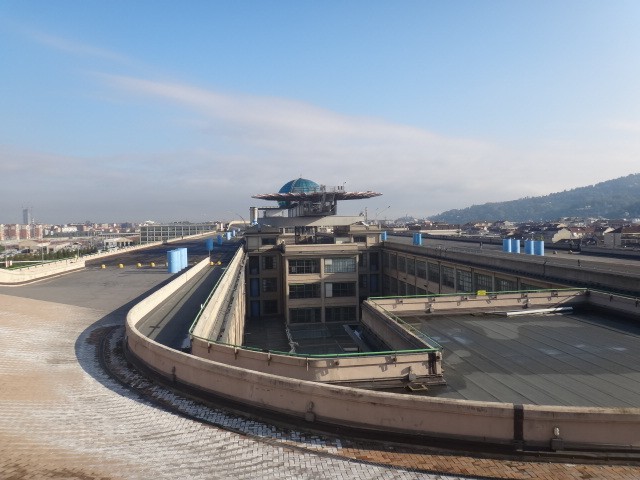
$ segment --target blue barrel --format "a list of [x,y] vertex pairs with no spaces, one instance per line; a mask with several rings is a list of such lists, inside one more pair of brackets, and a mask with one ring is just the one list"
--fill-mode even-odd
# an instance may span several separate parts
[[520,253],[520,247],[521,249],[520,243],[520,239],[511,239],[511,251],[514,253]]
[[503,240],[503,251],[506,252],[512,252],[512,246],[511,239],[506,238],[504,239]]
[[222,245],[223,243],[223,239],[222,235],[217,235],[217,241],[218,245]]
[[544,241],[540,240],[541,241],[535,241],[534,246],[534,254],[537,255],[544,256]]
[[168,250],[167,253],[167,257],[168,273],[172,274],[177,273],[181,270],[180,265],[180,256],[178,250]]
[[384,232],[381,232],[380,240],[383,241],[387,241],[387,231],[382,231]]
[[181,248],[179,249],[180,253],[180,265],[181,269],[187,268],[188,264],[188,255],[187,248]]
[[413,244],[416,245],[422,245],[422,234],[420,233],[414,233],[413,236]]
[[205,242],[205,247],[208,251],[212,251],[213,249],[214,243],[213,238],[207,238]]
[[533,255],[534,253],[534,240],[525,240],[525,253],[528,254]]

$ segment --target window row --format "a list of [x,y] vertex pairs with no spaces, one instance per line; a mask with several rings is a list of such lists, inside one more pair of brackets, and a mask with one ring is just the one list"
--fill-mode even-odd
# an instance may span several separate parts
[[[289,284],[289,299],[314,298],[321,298],[321,283],[317,282],[315,283],[293,284]],[[342,297],[351,297],[356,296],[356,286],[355,282],[326,282],[324,285],[324,294],[325,298]]]
[[[325,307],[325,322],[357,322],[358,320],[356,306],[336,306],[334,307]],[[309,307],[307,308],[295,308],[289,309],[289,323],[313,323],[322,321],[322,309],[319,307]]]
[[[474,273],[463,270],[455,270],[454,268],[443,265],[438,278],[442,277],[442,285],[455,289],[456,292],[463,293],[472,293],[481,290],[489,292],[507,292],[521,290],[535,290],[543,287],[521,282],[519,286],[516,279],[507,279],[479,273]],[[383,294],[392,296],[397,295],[401,296],[426,295],[427,291],[410,283],[404,282],[394,277],[385,274],[383,277]],[[429,278],[436,283],[440,283]],[[434,269],[432,271],[438,271]]]
[[[356,257],[337,257],[335,258],[326,258],[324,261],[324,273],[351,273],[356,272]],[[320,259],[290,259],[288,262],[288,268],[289,274],[311,274],[320,273]]]
[[277,269],[277,265],[276,256],[272,255],[265,255],[259,256],[255,255],[251,255],[248,260],[249,268],[249,273],[252,275],[256,275],[260,274],[260,271],[275,270]]

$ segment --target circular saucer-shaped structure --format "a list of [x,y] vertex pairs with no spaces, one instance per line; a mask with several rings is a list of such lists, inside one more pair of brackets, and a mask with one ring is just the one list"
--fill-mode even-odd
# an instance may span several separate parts
[[303,178],[299,178],[288,182],[276,193],[259,194],[251,196],[253,198],[270,201],[277,201],[280,208],[289,208],[301,202],[324,202],[328,201],[364,199],[382,195],[380,193],[371,191],[349,192],[345,191],[342,186],[332,187],[328,187],[324,185],[320,185],[313,181]]
[[[321,186],[313,181],[300,177],[300,178],[289,181],[281,187],[278,193],[281,194],[288,194],[311,193],[321,191]],[[287,200],[281,200],[277,202],[281,208],[287,208],[292,204]]]

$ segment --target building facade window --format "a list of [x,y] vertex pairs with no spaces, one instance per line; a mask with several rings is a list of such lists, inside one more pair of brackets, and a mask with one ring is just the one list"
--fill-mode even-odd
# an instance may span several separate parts
[[277,292],[278,288],[277,289],[278,283],[277,278],[273,277],[274,278],[263,278],[262,281],[262,290],[264,293],[268,293]]
[[359,277],[359,287],[365,289],[368,287],[368,275],[366,274],[360,274]]
[[289,274],[305,274],[320,273],[319,265],[320,265],[319,259],[290,259],[288,263],[289,263]]
[[393,277],[391,277],[390,280],[390,294],[391,296],[398,295],[398,282],[397,278]]
[[369,277],[369,291],[371,294],[375,294],[379,293],[379,274],[371,274]]
[[439,264],[429,262],[428,265],[428,280],[432,282],[439,283],[440,281],[440,271]]
[[370,271],[375,272],[379,271],[379,253],[377,252],[370,252],[369,255],[369,265]]
[[459,292],[463,292],[468,293],[473,291],[472,280],[472,276],[471,272],[462,270],[457,270],[457,281],[456,290]]
[[272,270],[276,269],[276,257],[271,255],[264,255],[266,256],[262,256],[262,268],[265,270]]
[[517,282],[515,281],[496,277],[495,281],[496,285],[496,291],[500,292],[517,291]]
[[442,266],[442,285],[448,287],[455,288],[455,272],[453,268],[452,267]]
[[356,271],[356,262],[355,258],[351,257],[338,257],[336,258],[329,258],[325,259],[325,273],[350,273]]
[[389,257],[390,266],[389,264],[389,266],[391,270],[397,270],[397,254],[393,253],[391,253]]
[[356,295],[356,287],[355,282],[335,282],[331,283],[327,282],[325,285],[325,298],[338,297],[351,297]]
[[493,291],[493,278],[489,275],[474,273],[475,286],[476,290],[484,290],[489,292]]
[[358,320],[356,315],[357,309],[355,306],[340,306],[336,307],[325,307],[325,322],[355,322]]
[[261,272],[259,266],[260,260],[259,256],[250,256],[249,259],[249,273],[252,275],[257,275]]
[[406,258],[403,256],[398,255],[397,264],[397,269],[399,272],[406,273]]
[[415,276],[416,270],[416,266],[415,259],[413,258],[407,258],[406,266],[407,268],[407,274]]
[[274,237],[261,237],[261,244],[264,245],[276,245],[276,238]]
[[290,323],[306,323],[321,322],[321,309],[318,307],[311,307],[309,308],[295,308],[289,309],[289,313]]
[[417,262],[416,260],[416,274],[419,278],[423,279],[427,279],[427,274],[426,263],[427,262],[418,260]]
[[260,295],[260,279],[258,278],[251,278],[249,284],[249,296],[252,297],[259,297]]
[[320,283],[306,283],[304,284],[289,284],[289,299],[314,298],[320,298]]

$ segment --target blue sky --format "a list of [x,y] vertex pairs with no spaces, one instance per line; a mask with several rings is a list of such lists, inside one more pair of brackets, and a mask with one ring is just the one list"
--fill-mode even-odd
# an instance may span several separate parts
[[276,191],[289,180],[301,176],[329,186],[345,184],[346,190],[375,190],[384,195],[367,201],[343,203],[340,214],[383,211],[388,219],[408,214],[420,217],[470,205],[552,193],[639,172],[640,136],[640,1],[351,1],[347,2],[97,1],[2,1],[0,11],[0,223],[20,222],[22,206],[32,206],[35,219],[42,222],[234,219],[254,205],[268,205],[250,195]]

